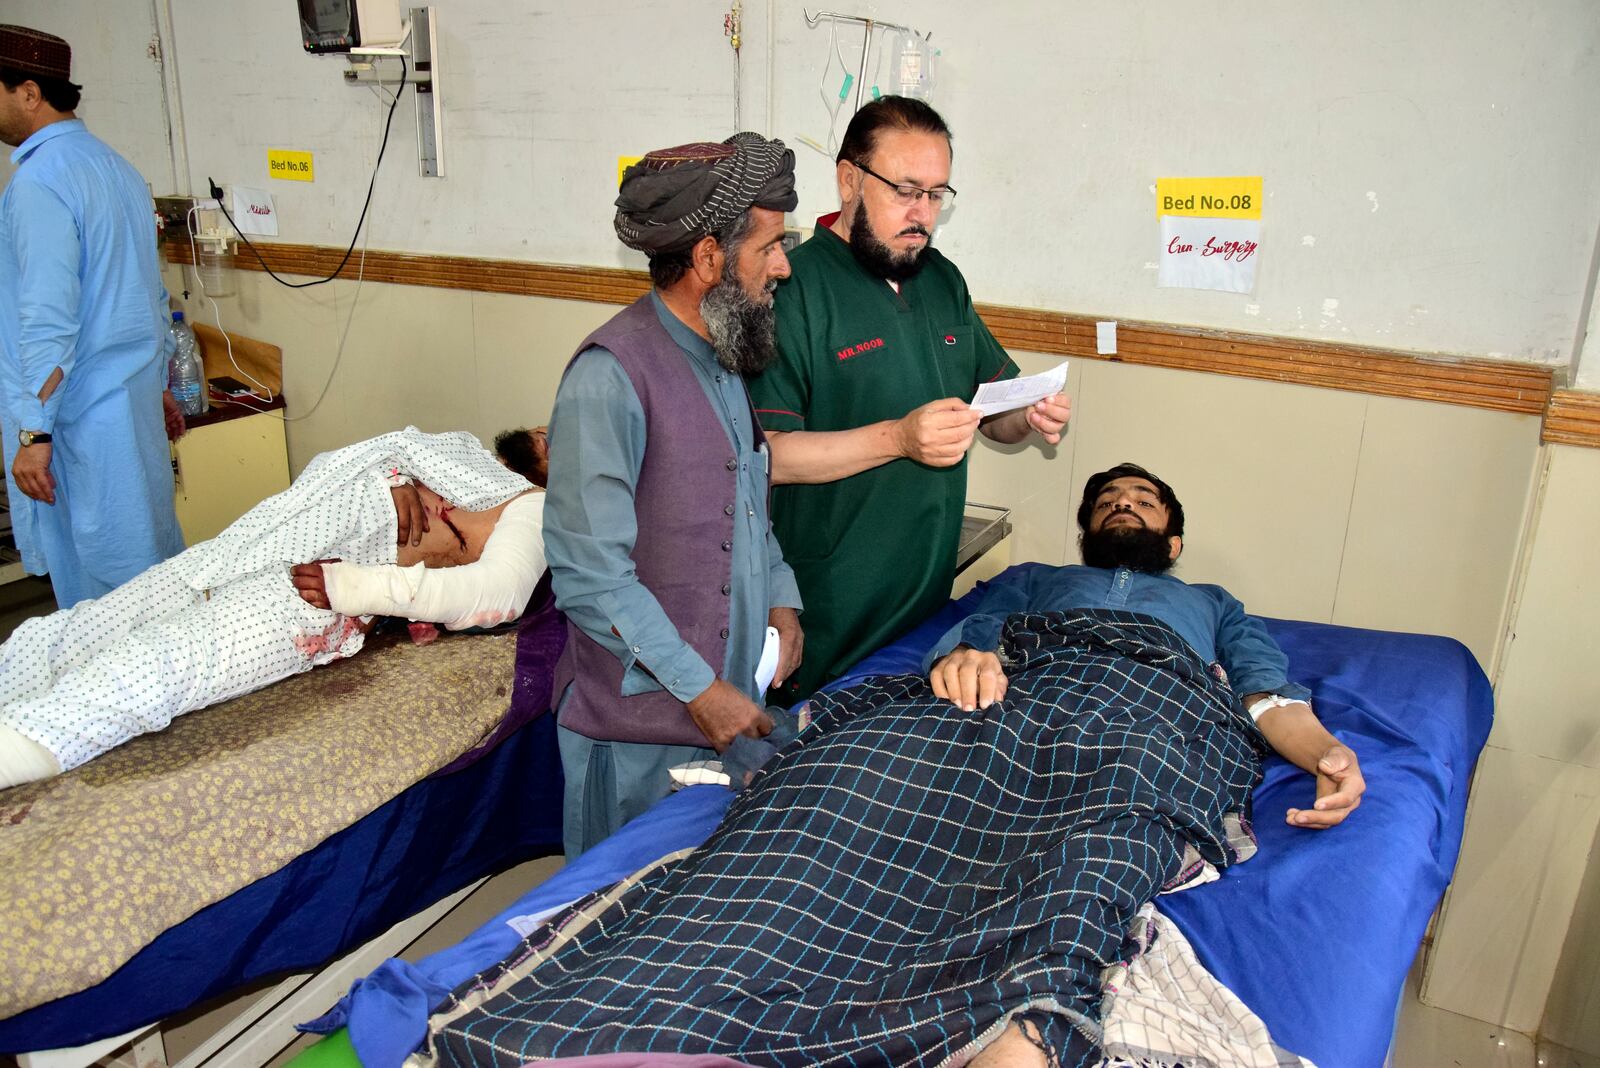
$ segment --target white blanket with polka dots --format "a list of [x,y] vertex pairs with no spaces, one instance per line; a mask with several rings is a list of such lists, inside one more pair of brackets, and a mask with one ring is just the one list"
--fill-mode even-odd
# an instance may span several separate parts
[[195,589],[204,589],[278,565],[333,558],[359,564],[393,564],[396,560],[397,522],[389,491],[393,474],[405,475],[430,487],[455,506],[472,512],[492,507],[532,488],[529,482],[500,464],[470,432],[431,434],[409,427],[316,456],[287,490],[258,504],[214,539],[185,553],[185,578]]
[[396,562],[397,520],[389,491],[391,475],[403,474],[422,482],[459,507],[479,511],[531,489],[529,482],[500,465],[469,433],[428,434],[409,428],[318,456],[288,490],[258,504],[218,536],[150,569],[103,597],[24,623],[0,649],[0,725],[49,751],[62,770],[69,770],[139,734],[164,729],[176,715],[222,702],[361,649],[365,637],[352,618],[306,604],[291,584],[289,565],[334,557],[367,565]]

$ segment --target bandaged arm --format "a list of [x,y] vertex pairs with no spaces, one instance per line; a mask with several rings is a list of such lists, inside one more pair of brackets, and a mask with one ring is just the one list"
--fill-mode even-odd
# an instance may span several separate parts
[[494,625],[520,617],[545,569],[542,531],[544,494],[536,491],[514,499],[505,507],[477,562],[453,567],[429,569],[420,563],[409,567],[394,565],[365,566],[341,562],[322,565],[326,590],[331,609],[346,615],[388,615],[441,624],[451,630]]

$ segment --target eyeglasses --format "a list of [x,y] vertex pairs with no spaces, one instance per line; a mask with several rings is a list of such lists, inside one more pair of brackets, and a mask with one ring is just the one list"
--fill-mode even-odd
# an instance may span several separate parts
[[914,185],[897,183],[885,178],[858,161],[851,160],[852,164],[867,174],[888,186],[893,190],[897,202],[905,206],[915,205],[921,197],[926,197],[935,209],[940,209],[952,203],[958,191],[948,185],[929,189]]

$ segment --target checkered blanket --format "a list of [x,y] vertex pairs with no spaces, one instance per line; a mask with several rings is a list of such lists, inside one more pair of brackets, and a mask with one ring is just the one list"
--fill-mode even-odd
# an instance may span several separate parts
[[517,1066],[533,1059],[623,1051],[722,1053],[763,1065],[963,1063],[1019,1012],[1043,1012],[1053,1059],[1067,1066],[1099,1061],[1101,973],[1131,949],[1125,936],[1138,909],[1181,874],[1186,844],[1219,868],[1234,859],[1223,817],[1242,811],[1259,774],[1258,737],[1227,686],[1170,628],[1144,615],[1097,610],[1012,616],[1002,640],[1011,685],[1003,702],[971,714],[934,697],[921,676],[886,677],[813,699],[814,723],[763,770],[706,843],[683,861],[648,871],[533,934],[505,963],[464,985],[430,1023],[432,1056],[449,1065]]

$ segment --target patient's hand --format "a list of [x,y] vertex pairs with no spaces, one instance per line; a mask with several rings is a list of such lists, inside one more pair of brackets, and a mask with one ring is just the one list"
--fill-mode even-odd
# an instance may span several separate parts
[[317,561],[312,563],[292,565],[291,570],[291,581],[303,599],[314,607],[332,610],[326,588],[326,581],[322,564],[329,561]]
[[930,680],[935,695],[948,700],[964,710],[973,711],[978,708],[986,708],[1003,697],[1009,684],[996,653],[981,651],[963,645],[936,662],[930,672]]
[[739,734],[758,739],[771,733],[774,725],[771,718],[743,692],[724,680],[716,679],[708,688],[686,705],[689,715],[717,752],[722,753]]
[[429,529],[429,520],[418,490],[415,484],[409,483],[391,487],[391,493],[397,517],[398,535],[397,544],[404,546],[409,542],[413,546],[420,545],[424,535]]
[[1289,809],[1286,816],[1287,822],[1295,826],[1322,830],[1337,825],[1358,807],[1365,785],[1356,754],[1345,745],[1337,743],[1327,748],[1315,765],[1317,799],[1310,810]]

